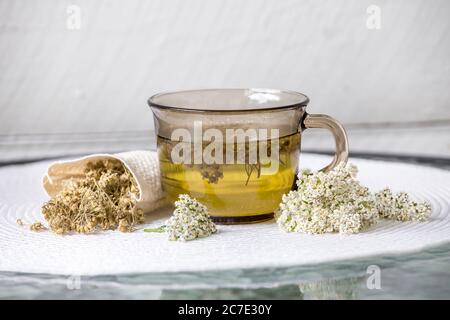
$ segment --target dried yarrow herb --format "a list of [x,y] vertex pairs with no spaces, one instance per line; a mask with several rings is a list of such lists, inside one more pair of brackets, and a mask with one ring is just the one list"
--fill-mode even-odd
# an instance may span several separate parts
[[39,232],[40,231],[46,230],[46,227],[40,222],[35,222],[30,225],[30,230],[33,231]]
[[219,180],[223,178],[223,168],[220,166],[222,165],[214,164],[209,165],[205,164],[200,164],[202,165],[196,165],[198,168],[201,174],[203,179],[208,181],[208,183],[218,184]]
[[102,160],[88,163],[85,169],[85,176],[81,179],[68,184],[58,195],[43,205],[42,212],[51,230],[59,235],[71,232],[90,233],[99,230],[117,229],[123,232],[133,231],[136,224],[144,223],[144,215],[142,209],[136,207],[136,201],[139,196],[139,190],[131,173],[117,160]]
[[285,194],[276,215],[277,223],[286,232],[302,232],[312,234],[317,234],[337,232],[345,234],[357,233],[377,223],[380,218],[390,219],[400,221],[425,221],[431,213],[431,205],[425,202],[418,203],[409,199],[409,196],[405,193],[394,194],[387,188],[377,193],[372,193],[356,179],[357,168],[353,165],[340,164],[333,170],[327,173],[322,172],[312,173],[306,169],[299,173],[297,183],[298,189]]

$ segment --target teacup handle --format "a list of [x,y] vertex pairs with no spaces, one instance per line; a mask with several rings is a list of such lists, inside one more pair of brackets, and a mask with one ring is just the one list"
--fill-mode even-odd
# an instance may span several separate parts
[[330,130],[333,135],[335,139],[336,150],[335,153],[334,158],[330,164],[320,170],[321,171],[327,172],[331,170],[338,164],[342,162],[346,163],[348,159],[348,141],[346,132],[344,128],[338,121],[331,117],[327,115],[319,114],[311,114],[305,113],[300,127],[304,130],[310,128],[324,128]]

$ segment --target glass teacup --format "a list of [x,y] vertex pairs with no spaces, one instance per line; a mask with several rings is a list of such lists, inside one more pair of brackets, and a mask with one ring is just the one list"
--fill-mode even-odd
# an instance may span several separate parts
[[158,154],[160,163],[162,186],[169,200],[175,201],[179,194],[188,194],[207,206],[212,219],[217,223],[229,224],[258,222],[271,219],[283,196],[293,188],[298,167],[301,142],[301,133],[308,128],[325,128],[331,131],[334,136],[336,144],[336,153],[331,163],[321,170],[328,171],[340,162],[346,162],[348,155],[348,145],[346,133],[341,124],[327,115],[315,115],[306,113],[305,109],[309,101],[308,97],[298,92],[267,89],[204,89],[163,93],[152,96],[148,102],[152,109],[154,115]]

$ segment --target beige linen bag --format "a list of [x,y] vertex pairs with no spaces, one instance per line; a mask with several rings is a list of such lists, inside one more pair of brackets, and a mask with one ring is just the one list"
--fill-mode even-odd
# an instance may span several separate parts
[[84,177],[84,170],[87,163],[91,161],[106,159],[117,159],[129,170],[135,179],[139,188],[140,194],[137,200],[137,207],[141,208],[145,212],[149,212],[159,208],[165,204],[163,192],[161,186],[159,165],[156,152],[139,150],[114,154],[95,154],[72,160],[62,161],[58,161],[50,165],[46,174],[43,179],[43,187],[49,196],[53,197],[61,191],[67,183]]

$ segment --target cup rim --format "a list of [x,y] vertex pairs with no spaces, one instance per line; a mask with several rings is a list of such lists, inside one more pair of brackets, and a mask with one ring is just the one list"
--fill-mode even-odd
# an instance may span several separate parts
[[[207,88],[205,89],[198,89],[182,90],[161,92],[151,96],[147,101],[149,106],[161,109],[176,111],[210,113],[229,113],[244,112],[267,111],[302,107],[306,107],[309,102],[309,97],[302,93],[290,90],[285,90],[262,88]],[[295,103],[281,104],[276,106],[235,109],[216,108],[212,109],[203,108],[178,106],[173,106],[161,103],[155,102],[156,99],[166,95],[180,94],[193,92],[220,91],[238,91],[240,90],[244,92],[249,91],[253,91],[257,93],[283,94],[297,97],[299,99]]]

